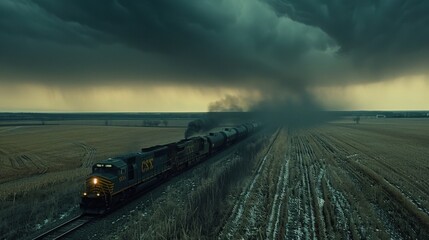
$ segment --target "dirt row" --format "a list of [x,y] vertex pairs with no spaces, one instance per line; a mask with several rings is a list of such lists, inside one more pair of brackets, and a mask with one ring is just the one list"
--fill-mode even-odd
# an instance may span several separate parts
[[[77,237],[117,239],[184,239],[399,239],[429,239],[429,191],[428,166],[425,162],[428,150],[405,133],[385,128],[374,132],[372,126],[352,127],[329,125],[312,129],[292,129],[284,127],[273,133],[267,133],[243,144],[241,150],[231,149],[183,174],[143,198],[141,202],[135,203],[94,225]],[[92,163],[97,152],[88,145],[76,143],[82,149],[82,170]],[[425,135],[412,130],[418,139],[425,139]]]
[[[350,227],[350,237],[354,237],[358,236],[363,237],[369,236],[385,238],[404,239],[412,238],[417,239],[427,235],[429,219],[425,209],[421,208],[414,204],[413,197],[408,197],[403,194],[401,190],[386,180],[382,175],[392,175],[396,173],[393,169],[386,167],[381,174],[374,171],[372,163],[376,163],[375,157],[368,151],[363,151],[359,149],[358,145],[350,145],[350,141],[342,139],[336,135],[328,135],[322,132],[318,132],[312,136],[317,135],[316,139],[330,153],[328,157],[331,165],[335,167],[330,180],[336,191],[340,191],[346,198],[351,211],[349,223],[356,223]],[[415,187],[410,187],[408,190],[412,192]]]
[[[266,227],[267,217],[272,219],[269,232],[277,231],[275,221],[278,221],[279,212],[281,211],[279,204],[284,196],[280,191],[274,191],[275,188],[284,188],[284,182],[277,184],[278,180],[284,179],[280,173],[282,169],[284,174],[284,162],[285,160],[284,153],[287,134],[283,128],[276,133],[268,150],[262,157],[260,162],[248,185],[241,193],[236,200],[231,213],[224,225],[222,230],[219,235],[220,239],[256,238],[260,238],[266,234]],[[272,207],[273,211],[272,217],[267,215],[268,209]],[[275,205],[272,204],[275,198]]]
[[[368,147],[356,143],[352,136],[338,131],[329,131],[325,128],[304,130],[282,130],[270,150],[263,159],[249,184],[241,193],[218,239],[256,238],[273,239],[366,239],[370,238],[393,239],[427,239],[429,226],[428,210],[422,199],[428,193],[423,181],[416,181],[420,178],[411,176],[406,169],[392,168],[374,152],[368,151]],[[405,186],[408,191],[402,191]],[[385,166],[381,170],[378,166]],[[389,180],[384,176],[391,176]]]

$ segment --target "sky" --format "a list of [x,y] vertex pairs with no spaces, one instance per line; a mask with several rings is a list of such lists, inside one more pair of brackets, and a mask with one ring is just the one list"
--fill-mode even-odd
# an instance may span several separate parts
[[429,109],[429,43],[429,0],[352,0],[348,1],[328,0],[174,0],[73,0],[1,0],[0,5],[0,111],[13,112],[29,111],[36,112],[183,112],[256,110],[262,108],[281,108],[292,105],[299,108],[338,110],[425,110]]

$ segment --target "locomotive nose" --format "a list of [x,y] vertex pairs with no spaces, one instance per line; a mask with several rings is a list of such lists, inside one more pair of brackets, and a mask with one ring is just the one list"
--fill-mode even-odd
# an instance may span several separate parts
[[108,177],[102,177],[97,175],[95,176],[91,176],[87,179],[85,193],[84,191],[83,196],[92,197],[97,197],[112,194],[113,192],[114,185],[114,181],[115,177],[114,176]]

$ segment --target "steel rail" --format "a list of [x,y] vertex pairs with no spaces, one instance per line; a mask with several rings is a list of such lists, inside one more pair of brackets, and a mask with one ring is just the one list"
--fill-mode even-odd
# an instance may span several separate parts
[[34,238],[32,239],[34,240],[49,239],[59,239],[67,235],[81,227],[86,224],[92,221],[95,217],[81,214],[75,217],[41,234]]

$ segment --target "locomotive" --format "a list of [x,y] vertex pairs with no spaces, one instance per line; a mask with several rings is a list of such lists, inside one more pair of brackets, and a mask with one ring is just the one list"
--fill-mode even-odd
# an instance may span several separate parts
[[160,180],[168,178],[177,173],[206,159],[220,151],[256,132],[261,126],[256,123],[247,123],[231,128],[226,128],[222,131],[209,133],[208,135],[183,139],[177,142],[145,148],[141,149],[141,152],[129,153],[97,162],[92,167],[92,173],[86,178],[85,187],[85,191],[82,193],[80,206],[84,213],[91,214],[103,214],[117,204],[129,198],[136,192],[138,187],[145,187],[153,184]]

